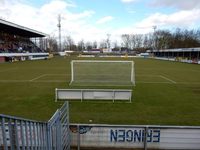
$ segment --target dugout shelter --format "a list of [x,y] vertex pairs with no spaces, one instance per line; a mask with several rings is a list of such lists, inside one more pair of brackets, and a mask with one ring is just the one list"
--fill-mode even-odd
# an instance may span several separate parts
[[177,49],[173,49],[157,50],[148,50],[147,52],[151,54],[151,55],[157,59],[161,59],[165,60],[176,61],[189,63],[200,64],[200,48],[181,48]]

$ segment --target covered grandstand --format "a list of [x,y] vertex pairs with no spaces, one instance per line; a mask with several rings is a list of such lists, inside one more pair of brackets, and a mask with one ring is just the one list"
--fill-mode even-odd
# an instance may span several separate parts
[[151,54],[154,58],[164,60],[177,61],[189,63],[200,64],[200,48],[181,48],[177,49],[173,49],[157,50],[148,50],[147,52]]
[[47,34],[22,26],[15,24],[11,22],[0,19],[0,62],[10,61],[10,62],[14,61],[23,60],[45,59],[48,58],[47,47],[47,40],[46,38]]

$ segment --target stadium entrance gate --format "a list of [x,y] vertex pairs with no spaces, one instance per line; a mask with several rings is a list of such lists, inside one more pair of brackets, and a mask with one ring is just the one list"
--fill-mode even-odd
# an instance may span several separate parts
[[45,150],[70,150],[70,142],[69,121],[69,113],[68,104],[66,101],[63,106],[55,112],[55,113],[52,117],[48,122],[42,122],[31,120],[16,117],[5,115],[0,114],[0,149],[9,150],[30,150],[34,149]]

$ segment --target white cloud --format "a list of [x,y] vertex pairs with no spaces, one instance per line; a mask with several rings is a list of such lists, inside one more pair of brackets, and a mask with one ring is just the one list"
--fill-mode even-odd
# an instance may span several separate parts
[[83,18],[91,17],[94,13],[95,15],[95,12],[91,10],[86,10],[80,13],[75,14],[71,13],[70,15],[66,16],[65,20],[66,19],[73,20],[85,19]]
[[157,13],[153,14],[146,18],[136,24],[136,27],[143,28],[152,26],[156,25],[162,27],[190,27],[195,24],[198,23],[200,16],[200,10],[197,10],[195,9],[190,11],[186,10],[177,12],[170,14],[165,14]]
[[158,7],[175,7],[175,8],[187,10],[196,8],[199,9],[200,7],[200,0],[152,0],[150,4],[155,7],[155,6]]
[[119,37],[123,34],[143,34],[153,32],[153,26],[157,25],[158,29],[163,29],[165,28],[170,29],[179,27],[182,28],[195,28],[199,21],[200,15],[200,10],[195,9],[190,11],[188,10],[181,11],[170,14],[166,14],[158,13],[152,14],[146,18],[136,23],[129,26],[123,27],[120,28],[112,33],[111,34]]
[[113,20],[115,18],[111,16],[107,16],[105,17],[104,17],[100,19],[95,23],[99,24],[103,24]]
[[85,10],[79,13],[72,13],[69,8],[74,7],[76,7],[76,5],[69,3],[69,5],[66,1],[62,0],[53,0],[48,3],[45,4],[40,7],[35,7],[26,3],[25,3],[20,0],[12,1],[4,1],[0,0],[0,17],[1,17],[7,20],[23,26],[37,30],[51,35],[55,35],[57,38],[58,32],[58,27],[57,29],[58,20],[58,16],[60,13],[62,18],[61,23],[62,37],[66,37],[67,35],[71,35],[73,39],[77,41],[81,39],[89,40],[93,40],[98,39],[103,37],[102,35],[106,29],[99,29],[91,24],[89,18],[93,16],[96,13],[92,10]]
[[100,41],[106,38],[106,34],[110,33],[113,40],[119,39],[120,35],[126,33],[145,33],[153,31],[152,26],[157,24],[158,28],[163,27],[161,26],[167,27],[174,26],[176,27],[191,26],[198,23],[200,19],[200,10],[196,9],[188,10],[184,10],[169,14],[158,13],[152,14],[140,21],[134,24],[125,26],[120,26],[119,28],[115,28],[111,26],[103,27],[100,25],[108,22],[113,20],[115,18],[111,16],[106,16],[100,19],[95,22],[94,17],[95,11],[91,10],[84,10],[80,12],[76,13],[72,12],[71,8],[78,10],[79,6],[74,5],[76,4],[69,3],[64,0],[52,0],[45,4],[39,7],[36,7],[27,3],[23,2],[27,0],[0,0],[0,17],[4,18],[9,21],[46,33],[51,35],[54,34],[57,38],[58,34],[58,30],[57,26],[58,22],[58,14],[61,14],[62,19],[61,21],[62,37],[66,37],[67,35],[71,35],[76,42],[82,39],[85,41],[93,41],[95,40]]
[[120,0],[124,3],[130,3],[138,1],[139,0]]

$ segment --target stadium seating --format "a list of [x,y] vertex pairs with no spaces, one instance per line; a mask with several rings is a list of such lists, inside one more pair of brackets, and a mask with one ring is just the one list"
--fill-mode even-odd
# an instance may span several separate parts
[[0,36],[0,53],[17,53],[28,52],[32,53],[37,52],[37,53],[39,52],[43,52],[43,50],[42,50],[38,47],[28,38],[12,35],[4,33],[1,33]]

